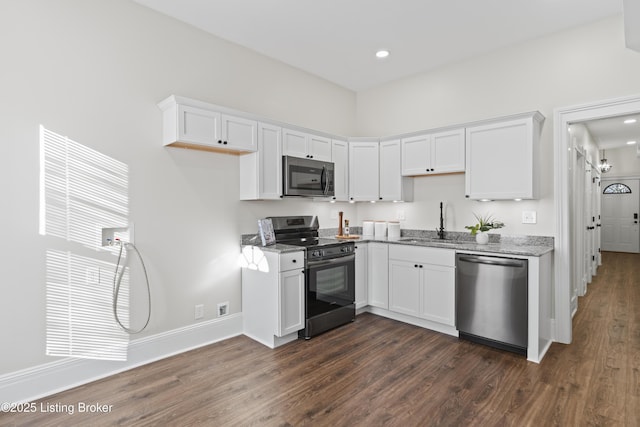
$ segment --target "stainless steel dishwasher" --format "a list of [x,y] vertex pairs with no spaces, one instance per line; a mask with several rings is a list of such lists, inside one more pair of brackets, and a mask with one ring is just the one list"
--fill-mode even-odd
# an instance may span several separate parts
[[528,335],[528,264],[527,260],[458,253],[456,257],[456,326],[461,338],[526,355]]

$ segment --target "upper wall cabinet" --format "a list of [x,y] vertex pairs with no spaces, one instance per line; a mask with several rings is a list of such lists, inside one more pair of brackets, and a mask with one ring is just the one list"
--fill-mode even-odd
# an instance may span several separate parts
[[258,151],[239,156],[240,172],[240,200],[257,200],[280,199],[282,195],[282,145],[281,134],[281,127],[258,122]]
[[163,145],[192,148],[213,151],[236,152],[252,152],[257,150],[257,121],[226,113],[214,105],[181,97],[171,96],[158,104],[163,112]]
[[402,139],[402,176],[410,176],[462,172],[465,170],[465,132],[462,128],[437,133],[420,135]]
[[538,180],[539,139],[544,117],[538,111],[508,117],[466,128],[466,173],[465,180],[466,198],[484,200],[533,199],[537,198]]
[[331,150],[332,156],[332,161],[334,164],[334,184],[335,192],[333,200],[340,201],[349,201],[349,164],[348,159],[349,147],[348,142],[339,140],[332,140],[332,146]]
[[331,150],[333,141],[329,138],[291,129],[283,128],[283,155],[287,155],[296,157],[307,158],[324,161],[331,161],[332,157]]

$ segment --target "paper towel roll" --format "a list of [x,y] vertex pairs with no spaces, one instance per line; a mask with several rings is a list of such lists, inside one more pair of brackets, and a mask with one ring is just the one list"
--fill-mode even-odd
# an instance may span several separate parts
[[400,223],[398,222],[389,222],[388,225],[388,238],[391,239],[396,239],[400,238]]
[[387,222],[381,221],[376,221],[374,226],[375,230],[374,229],[374,234],[376,238],[382,238],[386,237],[387,231]]
[[363,221],[363,233],[361,234],[370,236],[374,235],[374,221]]

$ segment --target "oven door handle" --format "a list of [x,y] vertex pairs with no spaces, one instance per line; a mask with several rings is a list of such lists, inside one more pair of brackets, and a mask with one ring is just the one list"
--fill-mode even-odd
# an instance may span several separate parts
[[355,254],[351,254],[351,255],[319,261],[311,261],[307,263],[309,269],[344,263],[355,262]]

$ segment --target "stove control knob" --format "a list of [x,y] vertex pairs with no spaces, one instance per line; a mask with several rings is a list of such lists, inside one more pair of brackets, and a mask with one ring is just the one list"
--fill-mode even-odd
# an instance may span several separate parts
[[321,251],[317,250],[315,250],[312,252],[312,256],[314,257],[318,257],[322,256]]

